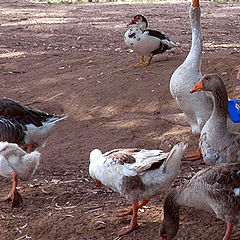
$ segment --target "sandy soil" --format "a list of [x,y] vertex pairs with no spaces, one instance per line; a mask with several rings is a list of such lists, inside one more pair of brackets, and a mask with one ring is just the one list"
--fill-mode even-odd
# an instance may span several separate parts
[[[115,209],[129,206],[125,199],[105,188],[98,188],[88,174],[88,153],[94,148],[99,148],[103,151],[124,147],[160,148],[167,152],[176,143],[183,140],[189,143],[188,153],[197,147],[197,139],[191,133],[189,126],[181,119],[175,124],[166,120],[181,112],[169,92],[169,81],[172,73],[185,58],[190,48],[191,36],[188,14],[189,2],[138,3],[134,4],[104,3],[99,4],[81,3],[71,4],[67,3],[57,4],[40,3],[24,0],[6,0],[0,2],[0,62],[1,96],[9,97],[18,100],[31,107],[57,114],[68,114],[69,118],[59,126],[58,130],[50,137],[46,146],[40,150],[42,154],[41,163],[32,180],[28,182],[20,182],[19,189],[23,198],[23,203],[19,208],[11,209],[10,203],[2,202],[0,206],[0,240],[35,239],[81,240],[142,239],[159,240],[159,228],[162,217],[162,205],[164,196],[156,196],[144,211],[139,213],[139,227],[133,232],[120,238],[116,235],[117,230],[129,223],[130,217],[119,218],[115,216]],[[240,3],[232,2],[224,3],[202,2],[202,25],[204,37],[204,49],[202,69],[203,73],[214,72],[221,75],[227,86],[230,97],[238,98],[236,74],[240,64],[239,32]],[[181,48],[175,49],[154,57],[151,65],[144,68],[133,67],[141,58],[135,53],[130,53],[123,40],[123,35],[126,30],[126,25],[133,16],[139,12],[148,18],[151,28],[162,31],[181,44]],[[225,224],[210,214],[190,209],[182,209],[180,227],[177,237],[180,240],[206,239],[217,240],[222,239],[225,231]],[[179,185],[205,166],[202,161],[182,163],[182,169],[174,185]],[[11,180],[1,177],[1,195],[7,194],[11,185]]]

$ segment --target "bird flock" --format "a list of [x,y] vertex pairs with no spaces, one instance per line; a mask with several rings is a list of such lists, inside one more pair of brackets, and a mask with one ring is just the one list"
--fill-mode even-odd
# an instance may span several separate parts
[[[192,207],[213,213],[218,218],[227,223],[227,228],[222,240],[240,239],[240,232],[232,233],[233,227],[240,222],[240,135],[237,131],[240,125],[232,122],[228,113],[228,94],[223,81],[217,74],[208,74],[203,76],[201,72],[202,48],[203,43],[201,25],[201,13],[199,0],[193,0],[189,10],[189,14],[192,31],[192,43],[191,48],[185,60],[173,73],[170,80],[170,92],[185,115],[188,122],[192,129],[192,133],[199,137],[199,147],[195,153],[185,156],[187,144],[179,141],[168,153],[161,150],[153,150],[133,148],[125,149],[114,149],[104,153],[97,149],[91,150],[89,158],[89,174],[96,182],[98,186],[105,185],[126,198],[132,205],[129,209],[117,211],[117,216],[124,216],[131,215],[130,224],[119,230],[117,235],[121,236],[131,232],[137,228],[137,216],[138,210],[145,206],[154,195],[162,194],[165,198],[163,206],[164,214],[160,227],[160,239],[165,240],[171,240],[176,238],[179,226],[179,211],[181,207]],[[12,207],[18,206],[23,200],[21,195],[17,189],[18,179],[27,180],[32,177],[40,162],[40,155],[39,148],[44,146],[48,138],[62,121],[67,118],[66,114],[59,116],[32,109],[17,101],[9,98],[3,98],[0,102],[0,175],[13,180],[12,187],[7,196],[0,198],[0,201],[12,200]],[[154,55],[161,54],[174,47],[180,47],[180,44],[173,41],[167,36],[159,31],[148,29],[147,19],[139,14],[133,17],[132,21],[128,24],[129,28],[124,35],[125,44],[141,55],[141,59],[137,66],[144,67],[149,65]],[[208,166],[195,174],[188,182],[179,187],[171,188],[172,183],[178,175],[182,160],[197,160],[201,158]],[[240,69],[237,78],[240,80]]]
[[[239,124],[232,121],[228,113],[228,97],[226,88],[222,79],[217,74],[208,74],[203,76],[201,72],[202,50],[203,40],[201,26],[201,12],[199,0],[193,0],[189,10],[189,14],[192,31],[192,41],[191,48],[185,60],[173,73],[170,80],[170,92],[185,115],[188,122],[192,129],[192,133],[199,137],[199,147],[195,153],[183,156],[188,144],[181,142],[177,144],[167,154],[160,150],[132,149],[116,149],[103,153],[98,149],[94,149],[90,154],[89,174],[96,182],[98,186],[102,184],[110,188],[126,198],[132,205],[130,209],[119,211],[118,216],[132,215],[130,224],[118,231],[118,235],[125,235],[137,228],[137,215],[138,209],[146,205],[153,196],[160,194],[165,196],[163,208],[164,214],[160,229],[161,240],[170,240],[175,239],[179,226],[179,211],[181,207],[191,207],[214,213],[220,219],[227,223],[227,228],[222,240],[240,239],[240,231],[232,235],[233,226],[240,223],[240,143]],[[159,31],[148,29],[148,21],[143,15],[137,14],[129,24],[130,28],[126,31],[124,38],[126,45],[141,55],[141,59],[137,66],[142,67],[148,66],[155,54],[163,53],[169,49],[181,46]],[[198,172],[184,185],[171,189],[171,185],[178,173],[182,160],[197,160],[202,158],[207,167]],[[238,78],[240,74],[239,69]]]

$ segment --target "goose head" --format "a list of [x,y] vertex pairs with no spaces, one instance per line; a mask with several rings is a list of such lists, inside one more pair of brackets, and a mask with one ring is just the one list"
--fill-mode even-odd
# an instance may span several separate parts
[[160,228],[160,232],[161,240],[170,240],[174,239],[174,238],[176,235],[178,231],[179,225],[180,224],[172,223],[169,221],[165,221],[161,224]]
[[179,190],[177,189],[172,189],[167,196],[164,202],[164,207],[163,205],[164,213],[164,218],[160,226],[160,232],[161,240],[173,240],[176,235],[178,231],[179,227],[179,206],[176,202],[177,197],[178,199]]
[[129,27],[129,25],[133,25],[136,24],[137,26],[138,27],[142,30],[146,29],[148,27],[148,23],[146,18],[142,15],[139,14],[135,16],[134,17],[132,20],[128,25]]
[[207,74],[194,86],[190,92],[191,93],[199,91],[209,91],[213,93],[224,90],[226,90],[223,80],[217,75],[213,74]]

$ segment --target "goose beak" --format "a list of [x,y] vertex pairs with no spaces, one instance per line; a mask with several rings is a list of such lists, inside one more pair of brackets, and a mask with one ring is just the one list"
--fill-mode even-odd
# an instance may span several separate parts
[[203,82],[201,79],[192,89],[190,92],[191,93],[204,90],[203,86]]
[[199,7],[200,5],[199,4],[199,0],[193,0],[192,5],[194,7]]
[[96,180],[96,183],[98,187],[100,187],[102,183],[98,180]]

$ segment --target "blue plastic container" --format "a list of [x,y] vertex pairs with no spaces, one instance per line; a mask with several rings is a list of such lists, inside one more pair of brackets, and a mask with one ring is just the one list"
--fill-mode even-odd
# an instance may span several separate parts
[[231,119],[234,123],[239,123],[240,121],[240,99],[235,100],[231,99],[229,99],[228,102],[228,112]]

